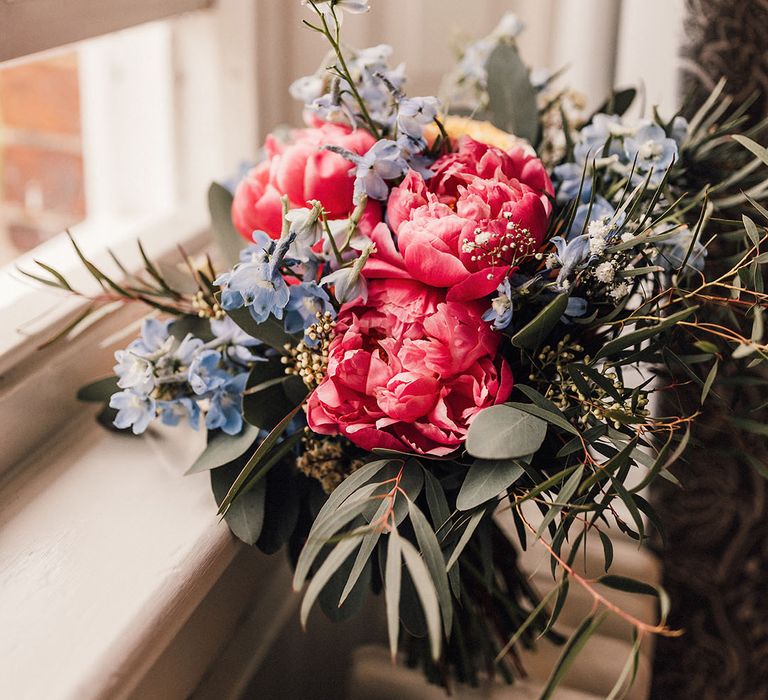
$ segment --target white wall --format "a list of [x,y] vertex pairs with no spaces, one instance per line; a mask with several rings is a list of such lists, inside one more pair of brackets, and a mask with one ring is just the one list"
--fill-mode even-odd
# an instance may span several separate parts
[[[568,65],[567,82],[588,96],[589,107],[599,105],[612,84],[629,85],[644,81],[650,104],[658,103],[668,110],[676,109],[677,57],[684,0],[471,0],[371,0],[372,12],[361,16],[347,15],[343,30],[347,44],[360,47],[389,42],[394,47],[396,60],[408,63],[408,91],[411,95],[436,93],[442,75],[452,66],[456,48],[463,39],[479,38],[490,31],[505,12],[514,11],[528,26],[519,43],[529,65],[556,70]],[[261,134],[277,121],[298,121],[301,109],[286,96],[286,84],[293,78],[313,72],[327,50],[323,39],[300,25],[301,19],[312,16],[297,0],[279,0],[259,0],[258,7],[266,22],[260,37],[264,64],[260,72]]]

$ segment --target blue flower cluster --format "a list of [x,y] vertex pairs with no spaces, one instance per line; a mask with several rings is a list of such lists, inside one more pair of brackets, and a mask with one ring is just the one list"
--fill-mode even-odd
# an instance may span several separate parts
[[173,335],[174,320],[162,321],[150,318],[143,322],[141,336],[124,350],[117,351],[115,370],[121,390],[111,397],[110,406],[118,411],[114,423],[120,429],[131,428],[134,434],[142,434],[157,416],[165,425],[177,425],[184,419],[195,429],[199,428],[201,414],[205,414],[205,426],[209,429],[220,429],[230,435],[239,433],[242,428],[242,399],[251,363],[265,360],[258,352],[259,341],[250,337],[229,318],[209,321],[213,339],[207,342],[190,334],[180,338]]
[[655,188],[660,185],[667,170],[678,158],[679,147],[687,133],[687,122],[681,117],[677,117],[670,128],[670,135],[657,123],[647,121],[631,124],[618,115],[597,114],[579,133],[579,138],[574,150],[574,161],[557,166],[554,170],[554,178],[558,186],[557,195],[560,204],[570,201],[581,195],[581,202],[589,202],[592,196],[592,179],[594,170],[609,176],[630,177],[634,186],[646,181],[649,187]]
[[[402,89],[405,82],[404,64],[392,69],[387,65],[393,48],[383,44],[353,53],[347,62],[356,90],[365,103],[368,115],[386,137],[375,143],[367,153],[361,156],[339,149],[333,149],[354,163],[356,202],[364,195],[377,200],[385,200],[389,192],[385,181],[401,177],[410,166],[427,178],[431,176],[431,161],[423,154],[428,145],[423,135],[424,127],[434,121],[440,109],[440,104],[436,97],[406,97]],[[325,66],[317,73],[295,81],[290,88],[292,96],[304,102],[306,109],[324,121],[345,123],[354,126],[366,123],[347,81],[337,77],[328,83]]]

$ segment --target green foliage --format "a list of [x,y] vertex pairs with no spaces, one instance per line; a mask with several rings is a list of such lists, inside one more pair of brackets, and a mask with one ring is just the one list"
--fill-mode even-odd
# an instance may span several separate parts
[[211,221],[211,228],[215,242],[228,266],[232,266],[239,261],[239,254],[246,246],[246,241],[235,228],[232,222],[231,211],[233,196],[226,188],[214,181],[210,186],[208,192],[208,202]]
[[487,408],[479,413],[473,421],[467,434],[466,447],[469,454],[480,459],[489,460],[506,460],[524,457],[535,453],[543,443],[547,430],[546,422],[507,403]]
[[492,123],[500,129],[526,139],[531,143],[537,143],[540,127],[536,92],[530,81],[529,70],[520,57],[515,45],[508,42],[499,42],[491,53],[486,63],[488,99],[488,106]]

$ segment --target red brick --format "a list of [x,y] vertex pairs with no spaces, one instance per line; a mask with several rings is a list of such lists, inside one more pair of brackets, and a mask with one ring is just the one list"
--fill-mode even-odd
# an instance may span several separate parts
[[54,151],[50,149],[10,144],[6,145],[0,158],[2,165],[2,178],[0,186],[5,201],[15,203],[26,207],[31,211],[49,211],[81,217],[85,215],[85,207],[83,161],[80,155]]
[[8,127],[41,132],[49,134],[79,135],[81,129],[79,79],[76,53],[72,52],[54,58],[38,59],[25,63],[0,68],[0,120]]

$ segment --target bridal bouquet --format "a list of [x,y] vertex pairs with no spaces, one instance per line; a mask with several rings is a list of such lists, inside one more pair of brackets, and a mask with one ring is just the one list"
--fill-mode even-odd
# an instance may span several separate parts
[[[316,601],[335,620],[355,614],[369,593],[383,594],[392,655],[399,649],[435,683],[477,682],[479,674],[497,674],[510,683],[523,673],[516,650],[543,636],[565,644],[543,697],[548,697],[609,608],[634,627],[634,647],[613,696],[631,685],[640,641],[649,634],[671,634],[663,590],[609,573],[595,580],[576,573],[574,560],[592,538],[603,546],[606,573],[612,560],[611,528],[643,543],[648,523],[661,527],[642,492],[654,478],[676,479],[669,469],[683,453],[701,407],[671,409],[675,386],[699,385],[700,403],[717,399],[717,382],[735,379],[768,356],[763,337],[765,239],[768,213],[759,203],[768,191],[761,168],[768,155],[742,128],[744,108],[732,104],[721,84],[690,122],[678,115],[625,118],[635,91],[615,92],[598,112],[587,115],[576,92],[555,89],[557,76],[531,74],[516,50],[517,20],[507,16],[492,35],[467,47],[442,88],[442,98],[407,96],[404,66],[390,66],[390,46],[351,50],[341,42],[342,17],[369,9],[366,0],[307,0],[308,28],[325,36],[331,51],[317,74],[296,81],[289,90],[305,103],[305,127],[269,135],[259,161],[231,191],[217,184],[210,189],[212,220],[224,266],[205,255],[184,260],[194,293],[178,286],[145,255],[146,273],[117,280],[82,258],[104,290],[92,307],[117,300],[144,302],[156,311],[144,321],[140,337],[116,355],[115,376],[82,389],[81,399],[108,400],[108,420],[139,435],[155,421],[207,429],[208,445],[189,472],[209,471],[218,510],[238,538],[271,554],[285,548],[295,567],[294,589],[307,586],[300,612],[303,623]],[[550,557],[555,585],[542,599],[516,567],[516,547],[544,547]],[[659,598],[659,620],[650,625],[607,603],[605,587]],[[585,587],[595,601],[582,625],[563,637],[556,623],[570,584]],[[35,279],[74,292],[64,277],[47,267]],[[739,427],[761,431],[742,406]]]

